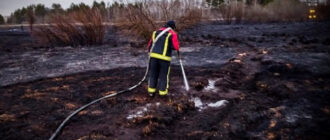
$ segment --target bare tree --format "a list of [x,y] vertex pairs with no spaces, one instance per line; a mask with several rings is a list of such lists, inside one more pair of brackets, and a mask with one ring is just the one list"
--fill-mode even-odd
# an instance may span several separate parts
[[0,24],[4,24],[5,22],[4,18],[0,13]]
[[27,19],[29,23],[30,27],[30,30],[32,33],[33,29],[33,24],[34,24],[36,19],[35,16],[34,10],[34,6],[31,6],[27,7],[27,12],[26,13]]

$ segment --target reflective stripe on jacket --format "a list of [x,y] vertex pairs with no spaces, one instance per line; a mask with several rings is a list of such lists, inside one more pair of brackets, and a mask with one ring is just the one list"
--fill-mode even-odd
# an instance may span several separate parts
[[[178,40],[177,35],[173,30],[170,30],[170,31],[166,33],[162,36],[159,38],[154,47],[152,52],[150,53],[150,57],[159,59],[167,61],[171,61],[172,49],[179,51],[179,44]],[[149,42],[148,45],[148,49],[150,52],[151,46],[152,44],[155,39],[159,33],[166,29],[167,28],[161,28],[160,30],[156,31],[153,32],[152,37]]]

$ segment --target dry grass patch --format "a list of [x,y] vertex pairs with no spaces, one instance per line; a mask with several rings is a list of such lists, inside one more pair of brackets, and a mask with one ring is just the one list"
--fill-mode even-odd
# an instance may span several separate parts
[[70,109],[76,109],[77,107],[78,106],[72,103],[67,103],[66,105],[65,103],[65,108],[68,109],[72,110]]
[[45,97],[46,95],[46,93],[40,92],[36,90],[34,91],[32,91],[23,95],[23,96],[20,97],[23,98],[33,98],[34,99],[39,100]]
[[232,23],[249,22],[283,22],[302,21],[307,20],[308,5],[305,4],[295,0],[273,0],[275,1],[268,3],[270,4],[264,5],[254,4],[248,5],[242,2],[230,1],[227,3],[220,4],[218,7],[213,7],[212,9],[214,17],[228,24]]
[[164,25],[166,21],[171,20],[175,20],[177,23],[177,32],[195,25],[201,22],[202,18],[202,10],[196,1],[186,1],[188,0],[180,1],[166,1],[168,0],[154,1],[140,0],[133,4],[127,4],[124,8],[126,12],[124,17],[120,19],[120,23],[118,26],[124,33],[132,35],[132,34],[137,38],[145,39],[143,40],[147,42],[150,38],[153,31]]
[[63,86],[49,87],[43,91],[45,91],[54,92],[60,90],[69,90],[70,88],[70,86],[68,85],[61,85]]
[[16,116],[13,114],[1,114],[0,117],[0,121],[2,122],[15,121],[16,120]]
[[103,24],[104,20],[102,15],[98,9],[87,9],[67,14],[61,14],[52,15],[49,22],[49,25],[40,27],[34,31],[33,36],[37,38],[41,43],[49,45],[66,45],[70,46],[93,45],[99,45],[103,43],[104,38],[106,30],[106,26]]

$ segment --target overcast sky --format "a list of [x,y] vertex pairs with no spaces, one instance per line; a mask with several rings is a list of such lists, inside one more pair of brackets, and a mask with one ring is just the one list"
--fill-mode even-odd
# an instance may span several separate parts
[[70,3],[75,3],[75,4],[83,2],[90,5],[94,2],[92,1],[96,1],[98,2],[103,1],[107,4],[108,2],[112,2],[114,0],[0,0],[0,13],[1,15],[8,16],[17,9],[20,8],[25,7],[31,4],[36,4],[40,3],[45,5],[47,7],[52,7],[50,6],[54,3],[59,3],[61,4],[63,8],[67,8],[72,4]]

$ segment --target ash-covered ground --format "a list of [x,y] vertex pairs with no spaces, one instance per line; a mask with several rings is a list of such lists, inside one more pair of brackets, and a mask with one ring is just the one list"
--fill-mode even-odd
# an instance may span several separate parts
[[[212,24],[200,25],[179,33],[186,72],[192,89],[188,93],[184,90],[181,72],[176,59],[172,61],[169,95],[165,97],[149,97],[146,90],[147,82],[131,92],[121,94],[115,97],[100,102],[81,112],[70,121],[59,135],[57,139],[307,139],[330,139],[330,132],[330,88],[330,26],[328,22],[318,23],[258,24],[248,25],[228,25]],[[0,135],[2,139],[48,139],[66,116],[81,106],[97,98],[134,85],[141,79],[145,71],[147,57],[145,48],[135,48],[140,44],[112,33],[112,28],[107,35],[106,45],[75,48],[69,47],[59,47],[49,48],[36,43],[27,32],[1,29],[0,34]]]

